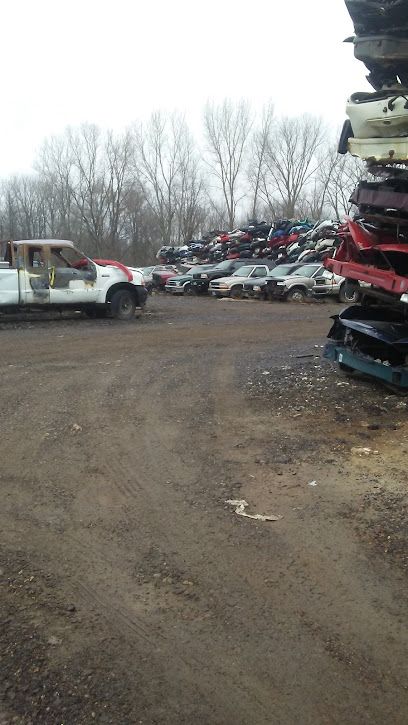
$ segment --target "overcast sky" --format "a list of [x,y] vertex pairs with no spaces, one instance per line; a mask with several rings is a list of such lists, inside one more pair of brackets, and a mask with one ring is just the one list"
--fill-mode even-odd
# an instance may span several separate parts
[[346,98],[353,91],[368,89],[364,65],[354,60],[352,46],[341,42],[354,31],[343,0],[141,0],[16,0],[1,3],[2,105],[0,143],[0,176],[29,169],[38,148],[47,135],[59,133],[67,126],[87,121],[118,130],[158,109],[182,110],[194,129],[199,127],[202,108],[207,99],[248,98],[259,111],[265,101],[272,100],[277,114],[300,114],[306,112],[322,115],[334,128],[343,124]]

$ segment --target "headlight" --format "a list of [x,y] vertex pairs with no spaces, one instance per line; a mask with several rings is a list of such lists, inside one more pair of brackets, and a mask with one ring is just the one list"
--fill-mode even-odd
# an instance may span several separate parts
[[208,275],[206,274],[202,274],[200,275],[201,279],[208,279]]
[[408,303],[408,293],[401,294],[400,301],[404,303]]
[[253,290],[256,291],[260,291],[261,289],[262,288],[258,285],[257,285],[253,287]]
[[230,288],[228,287],[230,286],[226,283],[220,283],[219,286],[219,288],[226,289]]
[[286,283],[282,281],[276,283],[278,287],[279,286],[285,286]]

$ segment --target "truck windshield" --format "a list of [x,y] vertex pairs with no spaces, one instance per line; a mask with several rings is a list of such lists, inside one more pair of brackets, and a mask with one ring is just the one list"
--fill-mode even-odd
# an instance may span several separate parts
[[232,276],[236,276],[245,277],[249,276],[249,275],[253,269],[253,267],[251,266],[242,266],[234,272]]
[[306,265],[299,268],[294,272],[293,276],[311,277],[319,268],[320,267],[315,265],[315,266]]

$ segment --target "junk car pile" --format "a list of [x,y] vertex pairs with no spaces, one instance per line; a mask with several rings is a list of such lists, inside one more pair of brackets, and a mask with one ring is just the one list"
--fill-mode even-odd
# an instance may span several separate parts
[[346,289],[348,296],[357,289],[361,294],[361,304],[349,308],[336,317],[329,335],[332,341],[326,346],[325,356],[337,361],[345,370],[358,370],[400,387],[408,387],[408,123],[408,3],[404,0],[346,0],[346,5],[354,24],[355,36],[349,40],[353,41],[355,57],[366,65],[374,92],[353,94],[347,105],[348,120],[344,125],[339,147],[340,154],[348,152],[364,160],[374,180],[359,182],[350,200],[358,207],[358,213],[337,231],[342,242],[333,257],[324,261],[327,269],[346,278]]
[[[196,242],[177,248],[163,247],[158,254],[158,259],[161,264],[152,274],[153,287],[174,294],[208,294],[218,297],[254,297],[262,299],[289,299],[300,301],[313,296],[337,296],[342,300],[357,301],[359,290],[351,290],[351,298],[347,297],[344,277],[329,274],[323,265],[325,259],[334,255],[339,244],[338,231],[341,227],[340,222],[327,220],[313,224],[307,220],[280,220],[272,224],[253,224],[230,233],[219,234],[207,241]],[[176,273],[174,264],[184,270]]]

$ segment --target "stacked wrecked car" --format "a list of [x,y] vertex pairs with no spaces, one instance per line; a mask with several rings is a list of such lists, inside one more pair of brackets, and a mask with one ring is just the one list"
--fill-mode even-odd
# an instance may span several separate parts
[[331,341],[326,349],[326,356],[336,361],[347,371],[358,370],[400,387],[408,387],[408,87],[408,3],[404,0],[345,0],[354,25],[356,35],[349,40],[353,41],[355,57],[366,65],[373,91],[368,93],[353,93],[347,105],[348,119],[344,125],[339,147],[339,153],[351,153],[365,162],[371,179],[359,183],[350,199],[358,212],[338,230],[339,246],[333,258],[324,261],[327,269],[346,278],[348,295],[359,290],[362,303],[348,308],[336,317],[329,335]]

